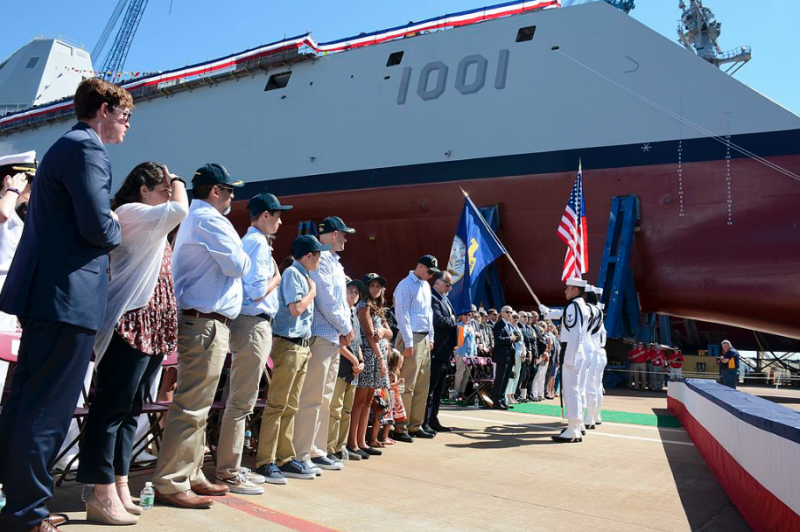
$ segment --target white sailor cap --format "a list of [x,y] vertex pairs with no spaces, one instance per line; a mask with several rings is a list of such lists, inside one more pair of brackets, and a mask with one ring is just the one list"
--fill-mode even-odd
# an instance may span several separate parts
[[27,152],[0,157],[0,167],[11,166],[14,171],[22,172],[35,173],[37,165],[36,156],[36,152],[32,150]]
[[601,287],[595,286],[593,288],[594,293],[598,295],[598,296],[602,296],[603,292],[603,290]]
[[587,283],[584,279],[574,278],[569,278],[571,279],[567,279],[566,284],[568,286],[573,286],[586,289]]

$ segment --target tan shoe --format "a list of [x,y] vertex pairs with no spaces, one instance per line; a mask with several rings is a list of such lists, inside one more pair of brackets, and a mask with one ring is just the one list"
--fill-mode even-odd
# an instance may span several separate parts
[[127,525],[132,525],[138,523],[139,518],[126,512],[125,515],[116,516],[111,514],[103,505],[94,492],[93,490],[86,499],[86,507],[87,521],[101,524],[118,526]]
[[199,496],[190,490],[173,494],[164,494],[155,489],[155,502],[162,504],[181,508],[196,509],[203,509],[211,507],[214,502],[209,498]]
[[39,523],[39,524],[32,528],[29,532],[60,532],[60,529],[57,528],[50,519],[45,519]]
[[202,482],[191,486],[191,491],[199,495],[208,496],[224,496],[230,491],[227,485],[213,484],[205,478]]

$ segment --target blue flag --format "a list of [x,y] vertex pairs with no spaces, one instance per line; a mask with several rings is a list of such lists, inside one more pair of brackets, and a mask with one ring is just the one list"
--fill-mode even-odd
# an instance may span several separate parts
[[465,195],[465,203],[453,243],[447,269],[453,275],[453,285],[448,297],[457,315],[468,312],[472,304],[471,288],[477,281],[482,271],[501,255],[506,254],[506,250],[469,197]]

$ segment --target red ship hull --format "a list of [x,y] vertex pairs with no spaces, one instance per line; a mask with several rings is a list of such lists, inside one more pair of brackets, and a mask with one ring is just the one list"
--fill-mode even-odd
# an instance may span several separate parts
[[[751,159],[732,160],[729,180],[727,159],[684,164],[680,182],[674,164],[591,170],[583,170],[589,234],[589,282],[597,281],[612,196],[636,194],[641,202],[640,230],[636,233],[632,261],[642,308],[646,311],[726,324],[800,339],[800,324],[796,302],[800,297],[800,183]],[[421,254],[433,253],[446,263],[464,199],[458,187],[466,189],[478,206],[499,205],[501,224],[497,233],[542,301],[553,305],[563,301],[563,287],[560,277],[565,249],[555,232],[575,176],[575,172],[562,172],[283,196],[281,200],[296,207],[286,215],[276,246],[276,257],[285,255],[301,221],[317,221],[335,213],[356,229],[341,257],[348,273],[356,277],[375,270],[388,279],[391,287],[406,275]],[[535,305],[521,282],[503,259],[498,261],[506,302],[523,309]],[[796,174],[800,172],[800,156],[794,155],[769,159]],[[240,230],[246,229],[247,221],[242,201],[231,218]]]

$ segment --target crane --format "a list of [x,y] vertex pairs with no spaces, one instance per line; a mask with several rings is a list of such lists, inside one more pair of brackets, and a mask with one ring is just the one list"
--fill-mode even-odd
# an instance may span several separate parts
[[109,20],[92,52],[92,58],[93,64],[98,64],[98,59],[121,15],[125,11],[123,19],[116,36],[103,62],[100,70],[102,79],[113,82],[121,76],[121,71],[124,66],[131,45],[148,2],[148,0],[119,0]]

